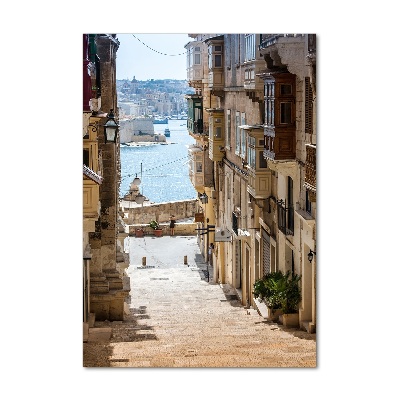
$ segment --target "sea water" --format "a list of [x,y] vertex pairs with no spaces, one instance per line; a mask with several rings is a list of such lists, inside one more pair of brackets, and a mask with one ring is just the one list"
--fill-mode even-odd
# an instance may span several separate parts
[[136,176],[141,179],[141,183],[139,187],[140,192],[152,202],[156,203],[190,199],[196,198],[197,194],[189,178],[188,157],[188,145],[194,144],[195,140],[188,134],[186,120],[169,120],[168,124],[157,124],[153,126],[156,133],[164,133],[165,128],[170,128],[170,137],[166,138],[168,144],[148,144],[141,146],[121,146],[120,150],[121,160],[121,174],[120,197],[123,197],[129,190],[131,183]]

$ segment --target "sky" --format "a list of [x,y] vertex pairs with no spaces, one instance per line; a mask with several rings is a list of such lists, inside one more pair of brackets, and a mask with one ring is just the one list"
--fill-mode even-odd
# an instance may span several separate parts
[[193,39],[186,34],[166,33],[144,33],[140,34],[131,33],[116,34],[120,44],[117,53],[117,80],[127,79],[131,80],[135,76],[137,80],[162,79],[173,79],[186,80],[186,52],[184,45]]

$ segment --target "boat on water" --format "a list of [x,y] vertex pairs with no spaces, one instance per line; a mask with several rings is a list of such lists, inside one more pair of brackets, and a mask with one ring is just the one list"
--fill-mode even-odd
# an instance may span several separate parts
[[170,132],[169,128],[165,128],[165,129],[164,133],[165,137],[170,137]]
[[166,118],[154,118],[153,120],[153,124],[166,124],[168,123],[168,119]]

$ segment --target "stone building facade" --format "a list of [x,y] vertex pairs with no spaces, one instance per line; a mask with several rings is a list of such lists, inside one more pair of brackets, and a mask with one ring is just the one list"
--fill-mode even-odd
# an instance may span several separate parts
[[140,117],[142,118],[136,118],[124,119],[120,120],[120,127],[119,131],[120,143],[127,143],[135,141],[134,137],[140,135],[140,136],[145,135],[153,138],[154,142],[154,126],[151,118]]
[[[216,245],[213,255],[217,281],[233,285],[244,306],[257,308],[257,303],[252,294],[254,282],[270,271],[291,271],[301,276],[302,301],[299,305],[299,326],[313,333],[316,328],[316,58],[315,34],[288,35],[284,34],[222,34],[217,35],[188,35],[194,39],[185,46],[188,51],[188,83],[196,89],[196,96],[189,96],[188,128],[191,135],[196,138],[196,150],[192,149],[193,154],[200,154],[212,162],[212,177],[201,188],[208,197],[205,206],[199,197],[199,205],[217,230],[230,233],[226,238],[213,236]],[[195,102],[202,107],[197,113],[204,121],[201,132],[196,132],[195,113],[189,109]]]
[[[129,264],[128,255],[124,253],[123,242],[127,235],[121,227],[122,219],[118,212],[119,208],[120,163],[119,138],[114,142],[105,142],[104,127],[112,110],[118,122],[118,115],[116,91],[116,55],[119,45],[115,34],[90,34],[84,35],[84,116],[83,121],[84,171],[85,166],[98,176],[96,190],[86,191],[86,180],[84,175],[84,225],[83,240],[84,262],[84,284],[85,300],[84,323],[88,324],[95,319],[100,320],[124,320],[124,314],[125,300],[129,293],[129,280],[125,275],[124,270]],[[93,210],[89,221],[87,210],[90,206]],[[89,77],[89,85],[85,86]]]

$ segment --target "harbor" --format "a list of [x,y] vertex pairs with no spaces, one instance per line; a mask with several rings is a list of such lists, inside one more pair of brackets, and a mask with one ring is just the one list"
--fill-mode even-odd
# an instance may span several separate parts
[[121,162],[121,174],[120,195],[121,199],[129,191],[132,180],[137,176],[141,179],[140,192],[142,194],[152,202],[158,203],[182,200],[187,200],[197,198],[197,193],[190,181],[188,167],[188,147],[194,143],[194,139],[189,135],[186,126],[186,121],[178,120],[169,120],[167,124],[160,124],[155,128],[154,137],[161,136],[166,129],[169,129],[171,135],[164,141],[142,141],[138,135],[138,142],[133,142],[122,145],[120,150]]

